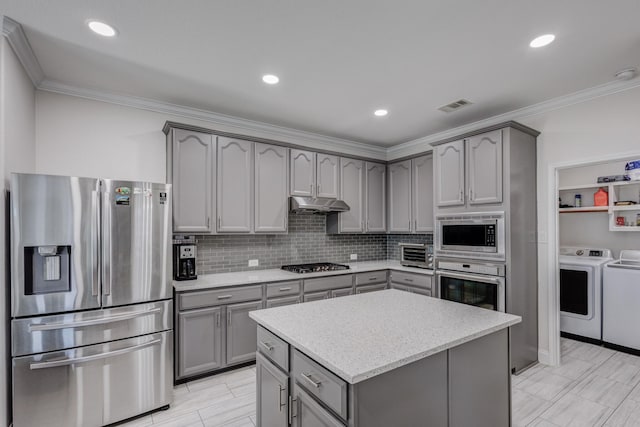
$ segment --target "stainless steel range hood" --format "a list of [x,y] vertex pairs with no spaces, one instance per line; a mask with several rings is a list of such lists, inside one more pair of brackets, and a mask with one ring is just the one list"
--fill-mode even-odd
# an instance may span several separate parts
[[293,213],[307,213],[324,214],[328,213],[349,211],[350,207],[343,201],[332,198],[320,198],[296,196],[290,196],[290,211]]

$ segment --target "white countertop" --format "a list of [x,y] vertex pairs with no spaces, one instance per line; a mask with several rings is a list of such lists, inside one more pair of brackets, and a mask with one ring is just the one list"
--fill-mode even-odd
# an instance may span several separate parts
[[429,275],[433,275],[433,270],[402,266],[399,261],[366,261],[364,262],[349,263],[350,269],[338,271],[300,274],[277,269],[258,270],[215,274],[199,275],[196,280],[184,281],[173,281],[174,289],[179,292],[187,291],[211,289],[215,288],[248,284],[276,282],[290,280],[296,280],[335,275],[349,274],[388,269]]
[[348,382],[354,384],[434,354],[519,323],[522,317],[396,290],[381,291],[249,312],[251,318]]

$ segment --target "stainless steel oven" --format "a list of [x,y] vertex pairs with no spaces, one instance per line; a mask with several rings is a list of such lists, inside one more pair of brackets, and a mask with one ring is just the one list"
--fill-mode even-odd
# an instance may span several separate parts
[[505,312],[506,296],[505,289],[506,285],[505,274],[505,266],[501,264],[479,263],[469,263],[457,260],[436,260],[437,271],[436,272],[437,284],[440,298],[501,312]]
[[489,259],[503,261],[505,260],[505,227],[504,212],[483,212],[475,213],[437,215],[436,220],[435,247],[436,256]]

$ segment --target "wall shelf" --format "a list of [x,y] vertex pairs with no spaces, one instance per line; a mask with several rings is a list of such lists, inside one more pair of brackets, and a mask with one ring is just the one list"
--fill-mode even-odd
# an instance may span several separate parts
[[559,208],[559,213],[582,213],[603,212],[608,212],[610,207],[606,206],[586,206],[588,207],[570,208]]

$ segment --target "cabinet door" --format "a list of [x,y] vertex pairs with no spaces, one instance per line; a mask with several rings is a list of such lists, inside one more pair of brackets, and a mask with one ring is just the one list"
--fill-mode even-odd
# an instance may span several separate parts
[[288,427],[288,376],[280,370],[263,356],[258,352],[256,358],[257,390],[256,403],[256,407],[258,426],[267,427]]
[[433,205],[433,160],[432,156],[422,156],[412,160],[413,175],[412,192],[413,208],[414,232],[431,232],[434,228]]
[[173,128],[172,155],[173,215],[173,232],[211,233],[214,228],[211,223],[213,215],[213,191],[212,186],[215,149],[214,143],[215,139],[213,135]]
[[249,317],[249,312],[255,310],[262,309],[262,301],[251,302],[229,305],[226,308],[227,325],[226,342],[227,346],[226,351],[226,365],[234,364],[254,360],[257,348],[257,323]]
[[214,307],[178,313],[178,379],[214,370],[222,367],[221,307]]
[[316,154],[312,152],[300,150],[292,149],[290,155],[290,196],[314,196],[316,188]]
[[292,427],[342,427],[345,425],[314,400],[311,396],[304,391],[299,385],[294,386],[293,400],[295,403],[295,414],[292,420]]
[[308,293],[303,296],[303,301],[305,302],[316,301],[330,298],[331,296],[331,291],[321,291],[323,292],[318,292]]
[[287,232],[288,204],[288,192],[287,188],[288,172],[287,149],[283,147],[259,143],[255,143],[255,150],[255,233]]
[[217,232],[252,232],[253,180],[253,142],[220,137],[218,143],[217,174],[217,213],[218,217]]
[[349,211],[340,213],[340,232],[344,233],[355,232],[364,232],[364,196],[363,192],[364,186],[364,162],[360,160],[341,158],[340,163],[341,176],[340,180],[341,184],[341,197],[350,208]]
[[467,139],[468,172],[468,198],[471,205],[498,203],[502,202],[503,173],[502,162],[502,130],[497,130],[491,132],[471,137]]
[[392,233],[408,233],[412,231],[411,222],[411,160],[390,164],[388,168],[389,174],[389,183],[388,187],[389,193],[389,220],[388,231]]
[[366,171],[365,184],[366,188],[365,193],[365,232],[386,232],[386,166],[382,164],[366,162]]
[[440,207],[465,205],[464,178],[464,140],[458,140],[434,147],[434,167],[435,171],[434,175],[436,199],[436,204]]
[[339,158],[336,156],[318,153],[317,155],[317,189],[316,193],[317,197],[338,198],[339,180]]

